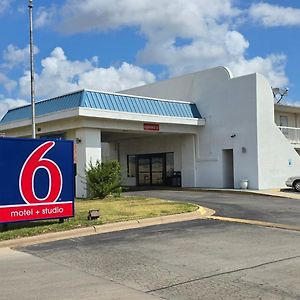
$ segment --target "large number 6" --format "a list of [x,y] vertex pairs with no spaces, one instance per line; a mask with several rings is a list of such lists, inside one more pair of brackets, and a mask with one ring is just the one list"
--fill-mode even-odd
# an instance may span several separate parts
[[[23,165],[20,175],[19,180],[19,187],[21,195],[25,202],[29,204],[42,203],[55,202],[59,197],[61,192],[62,186],[63,181],[61,172],[57,164],[53,161],[49,159],[44,158],[44,156],[49,150],[55,146],[55,142],[51,141],[47,141],[35,149],[28,157]],[[40,198],[36,196],[34,186],[35,174],[40,167],[46,170],[48,174],[49,178],[49,182],[48,193],[44,198]]]

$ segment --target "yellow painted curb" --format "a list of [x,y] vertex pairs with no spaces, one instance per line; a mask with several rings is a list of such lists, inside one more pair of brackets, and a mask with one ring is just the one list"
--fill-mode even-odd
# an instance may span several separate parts
[[285,224],[268,222],[263,221],[253,220],[243,219],[226,217],[216,216],[208,216],[207,218],[209,219],[223,221],[228,222],[232,222],[246,224],[255,225],[259,226],[275,228],[288,230],[299,231],[300,231],[300,227],[298,226]]

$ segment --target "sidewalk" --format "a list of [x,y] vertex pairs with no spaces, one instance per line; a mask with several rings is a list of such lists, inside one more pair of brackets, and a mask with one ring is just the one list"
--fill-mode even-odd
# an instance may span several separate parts
[[206,191],[221,192],[225,192],[249,194],[253,194],[266,196],[275,197],[289,198],[290,199],[300,200],[300,192],[297,192],[292,189],[287,188],[285,189],[276,189],[258,190],[238,189],[224,189],[204,188],[192,188],[188,189],[184,189],[184,190],[195,191]]
[[286,189],[273,189],[269,190],[253,191],[254,193],[264,195],[279,197],[287,198],[291,199],[295,199],[300,200],[300,193],[288,188]]

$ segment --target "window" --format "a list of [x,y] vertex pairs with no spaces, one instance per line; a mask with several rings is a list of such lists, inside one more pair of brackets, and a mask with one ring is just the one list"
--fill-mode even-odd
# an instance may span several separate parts
[[282,116],[281,114],[280,119],[280,126],[284,127],[282,128],[281,129],[282,133],[287,136],[288,136],[288,128],[284,128],[287,127],[288,127],[288,117],[286,116]]
[[287,127],[288,127],[288,117],[286,116],[282,116],[281,114],[280,119],[280,126]]
[[127,158],[127,177],[136,177],[136,156],[134,155],[128,155]]

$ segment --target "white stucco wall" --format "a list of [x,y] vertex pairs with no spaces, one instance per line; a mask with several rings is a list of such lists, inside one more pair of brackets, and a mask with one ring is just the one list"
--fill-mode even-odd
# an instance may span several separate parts
[[290,143],[280,131],[274,123],[274,109],[272,92],[271,92],[269,84],[265,78],[261,75],[257,74],[257,94],[258,138],[258,154],[259,176],[259,188],[261,189],[281,187],[284,187],[284,183],[287,177],[300,174],[300,158],[299,156]]
[[[191,101],[195,103],[206,122],[205,127],[199,128],[196,143],[196,160],[195,167],[196,173],[195,186],[206,187],[224,187],[222,149],[233,149],[234,161],[234,187],[239,188],[240,179],[249,179],[249,188],[256,189],[263,189],[283,186],[286,178],[297,171],[300,160],[293,148],[277,128],[274,122],[274,107],[271,87],[262,76],[255,74],[234,78],[226,68],[219,67],[144,86],[124,91],[122,93],[134,94],[144,96]],[[276,162],[276,156],[281,155],[276,171],[280,176],[273,173]],[[291,159],[294,165],[287,167],[284,163]],[[279,150],[274,151],[274,147]]]

